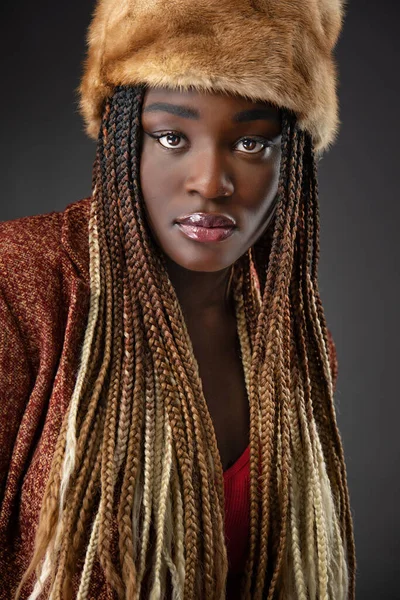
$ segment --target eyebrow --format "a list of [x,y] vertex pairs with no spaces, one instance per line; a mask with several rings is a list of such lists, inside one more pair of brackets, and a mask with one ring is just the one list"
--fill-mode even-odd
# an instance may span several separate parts
[[[178,105],[162,102],[157,102],[149,105],[143,109],[143,113],[148,112],[154,112],[158,111],[167,112],[176,116],[196,120],[200,120],[200,114],[198,110],[188,106]],[[250,109],[236,113],[232,118],[232,122],[239,123],[261,120],[273,120],[279,123],[279,116],[273,108],[266,107],[264,108],[258,108]]]

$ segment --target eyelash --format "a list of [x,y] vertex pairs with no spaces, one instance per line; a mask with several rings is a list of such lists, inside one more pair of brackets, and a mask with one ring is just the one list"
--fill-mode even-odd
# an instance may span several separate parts
[[[253,155],[260,155],[266,150],[273,147],[274,144],[265,138],[258,136],[250,136],[248,137],[242,137],[238,142],[238,143],[245,140],[249,140],[261,143],[263,147],[257,152],[250,152],[240,151],[244,154]],[[180,148],[169,147],[163,146],[159,141],[160,139],[168,136],[169,135],[173,135],[180,138],[187,139],[185,135],[174,131],[167,131],[159,134],[152,134],[146,131],[145,133],[154,139],[156,139],[163,150],[170,151],[179,151],[184,149]]]

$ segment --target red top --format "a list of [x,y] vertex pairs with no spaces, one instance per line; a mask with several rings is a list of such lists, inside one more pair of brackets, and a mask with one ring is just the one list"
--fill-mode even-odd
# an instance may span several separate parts
[[225,505],[225,534],[227,547],[229,566],[227,588],[227,600],[233,600],[240,597],[240,584],[247,557],[247,547],[249,536],[250,498],[250,444],[232,466],[227,469],[224,473]]

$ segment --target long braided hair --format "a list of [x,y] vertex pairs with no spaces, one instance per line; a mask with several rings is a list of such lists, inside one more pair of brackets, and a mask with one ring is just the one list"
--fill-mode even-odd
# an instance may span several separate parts
[[[15,596],[35,573],[37,580],[30,600],[46,593],[51,600],[88,599],[90,581],[97,563],[117,599],[224,599],[228,567],[224,530],[224,496],[223,473],[215,432],[203,393],[198,368],[177,297],[168,276],[162,254],[153,241],[145,217],[139,180],[140,118],[145,86],[120,86],[105,105],[93,173],[93,191],[89,227],[91,299],[79,370],[69,409],[61,427],[44,496],[33,557]],[[328,331],[318,289],[319,219],[316,164],[310,135],[298,129],[294,114],[283,110],[281,168],[274,226],[233,266],[234,286],[250,412],[250,534],[242,597],[248,599],[348,600],[354,598],[355,554],[344,458],[334,410],[332,372],[329,361]]]

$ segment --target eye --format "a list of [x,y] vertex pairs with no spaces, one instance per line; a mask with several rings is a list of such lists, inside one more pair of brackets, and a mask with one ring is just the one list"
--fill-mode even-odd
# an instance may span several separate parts
[[243,144],[245,149],[245,153],[250,154],[257,154],[262,152],[267,149],[269,154],[272,148],[272,144],[264,138],[259,139],[255,138],[242,138],[237,144]]
[[[149,135],[158,141],[163,148],[172,149],[180,149],[183,147],[178,145],[177,140],[183,139],[183,135],[172,132],[168,132],[157,135],[155,134],[147,134]],[[166,143],[162,143],[164,142],[160,141],[166,138]]]

